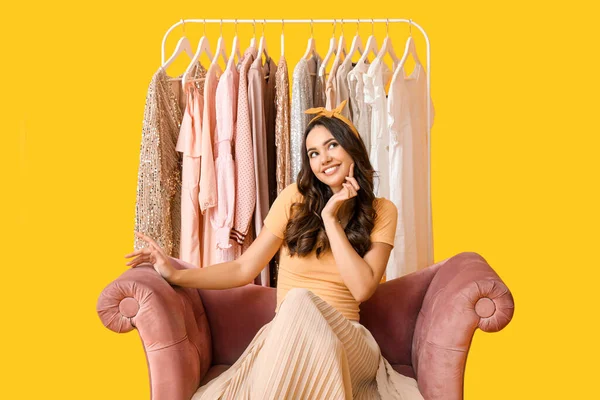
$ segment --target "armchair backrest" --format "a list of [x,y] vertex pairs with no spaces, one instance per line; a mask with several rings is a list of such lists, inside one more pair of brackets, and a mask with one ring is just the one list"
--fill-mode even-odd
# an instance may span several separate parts
[[370,299],[360,305],[360,322],[371,332],[378,344],[384,357],[391,364],[412,365],[412,344],[416,323],[426,292],[437,269],[429,267],[420,271],[388,281],[380,285],[377,290]]
[[276,289],[252,284],[236,288],[221,290],[198,290],[202,299],[212,338],[212,365],[224,364],[231,365],[238,359],[260,329],[274,318],[276,303]]

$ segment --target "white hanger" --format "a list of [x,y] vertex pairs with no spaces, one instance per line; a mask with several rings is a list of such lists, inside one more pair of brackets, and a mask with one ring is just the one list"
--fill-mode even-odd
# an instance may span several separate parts
[[357,30],[356,34],[353,39],[350,50],[349,51],[346,55],[346,57],[352,57],[357,50],[362,57],[363,52],[362,47],[363,49],[363,45],[362,40],[359,35],[359,24],[357,21]]
[[336,46],[335,31],[335,25],[336,23],[334,19],[333,28],[333,32],[332,37],[330,40],[330,45],[327,53],[323,60],[319,70],[319,72],[318,76],[324,76],[326,69],[327,64],[332,55],[334,55],[337,50]]
[[261,38],[259,42],[259,47],[257,55],[257,57],[262,57],[263,52],[267,60],[269,58],[266,41],[264,34],[266,22],[266,20],[263,20],[263,30]]
[[284,55],[284,21],[282,18],[282,24],[281,41],[281,56],[283,59]]
[[237,56],[238,61],[242,60],[241,59],[241,55],[240,51],[238,38],[237,33],[237,18],[235,21],[235,35],[233,40],[232,49],[230,56],[230,60],[234,61],[234,56],[238,55]]
[[414,43],[412,36],[412,20],[409,20],[409,37],[406,43],[405,50],[402,58],[399,63],[398,68],[403,67],[408,57],[410,53],[417,64],[421,64],[416,51],[416,47]]
[[334,60],[333,65],[340,62],[340,61],[342,54],[346,55],[345,46],[345,42],[343,30],[343,18],[342,20],[341,31],[341,35],[339,39],[335,57]]
[[214,64],[218,63],[219,54],[220,55],[221,55],[223,59],[225,64],[227,64],[228,60],[226,53],[224,41],[222,33],[222,19],[221,22],[220,26],[221,26],[220,36],[217,43],[217,48],[215,52],[214,58],[212,59],[212,63]]
[[384,57],[386,53],[388,53],[396,65],[398,64],[400,60],[399,59],[396,55],[393,48],[391,41],[391,39],[389,36],[389,21],[390,20],[386,21],[386,36],[384,40],[381,48],[376,58],[380,59]]
[[174,51],[170,58],[166,62],[163,60],[162,68],[165,69],[184,51],[190,58],[193,58],[194,54],[192,49],[191,44],[185,33],[185,20],[181,19],[183,26],[183,35],[178,42]]
[[209,58],[210,59],[214,58],[213,57],[208,40],[206,36],[206,25],[204,22],[204,33],[199,42],[196,52],[193,57],[191,62],[186,69],[183,75],[182,80],[182,86],[185,90],[186,85],[189,81],[189,76],[191,73],[197,62],[200,58],[203,52],[206,53]]
[[304,55],[303,56],[304,59],[309,60],[314,54],[316,50],[315,41],[313,35],[313,23],[311,18],[311,36],[308,40],[307,48]]
[[377,44],[376,37],[375,39],[374,32],[374,22],[372,18],[372,33],[367,40],[366,46],[364,51],[357,64],[364,63],[367,59],[368,54],[372,52],[376,58],[378,53]]
[[250,46],[251,48],[255,48],[256,46],[256,20],[253,19],[253,25],[254,33],[250,41]]

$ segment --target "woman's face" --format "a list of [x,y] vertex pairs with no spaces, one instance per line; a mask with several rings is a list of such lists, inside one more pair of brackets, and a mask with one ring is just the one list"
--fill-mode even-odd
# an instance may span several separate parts
[[342,184],[347,181],[344,179],[349,175],[350,167],[354,160],[337,141],[328,129],[321,125],[317,125],[308,133],[306,141],[306,150],[312,171],[319,180],[329,186],[334,193],[342,189]]

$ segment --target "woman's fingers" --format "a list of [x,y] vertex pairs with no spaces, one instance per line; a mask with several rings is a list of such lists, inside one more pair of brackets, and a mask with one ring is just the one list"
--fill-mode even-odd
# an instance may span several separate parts
[[350,182],[348,185],[350,192],[350,197],[355,197],[357,193],[354,187]]
[[350,183],[343,183],[344,188],[346,188],[348,199],[354,197],[356,194],[356,192],[353,187]]
[[161,247],[155,242],[155,240],[148,236],[140,232],[135,232],[136,235],[145,241],[151,244],[153,244],[157,247]]
[[144,250],[146,250],[146,248],[142,248],[144,249],[140,249],[126,255],[125,254],[125,258],[130,258],[141,254],[145,254]]
[[359,184],[358,183],[355,178],[349,176],[345,178],[349,183],[351,183],[354,188],[354,189],[358,191],[360,188]]
[[352,163],[350,168],[349,177],[353,177],[354,175],[354,165],[356,164]]
[[125,264],[134,267],[138,266],[140,264],[143,262],[147,262],[148,260],[149,259],[145,256],[141,256],[132,260]]
[[155,243],[151,243],[150,246],[150,247],[154,253],[153,254],[157,257],[165,258],[166,256],[163,251],[162,248]]

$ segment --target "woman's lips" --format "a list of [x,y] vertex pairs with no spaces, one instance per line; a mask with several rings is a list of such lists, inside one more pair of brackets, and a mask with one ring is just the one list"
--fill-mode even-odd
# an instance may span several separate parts
[[338,170],[340,166],[341,165],[338,165],[330,167],[329,168],[324,170],[323,173],[324,175],[329,176],[330,176],[336,173]]

